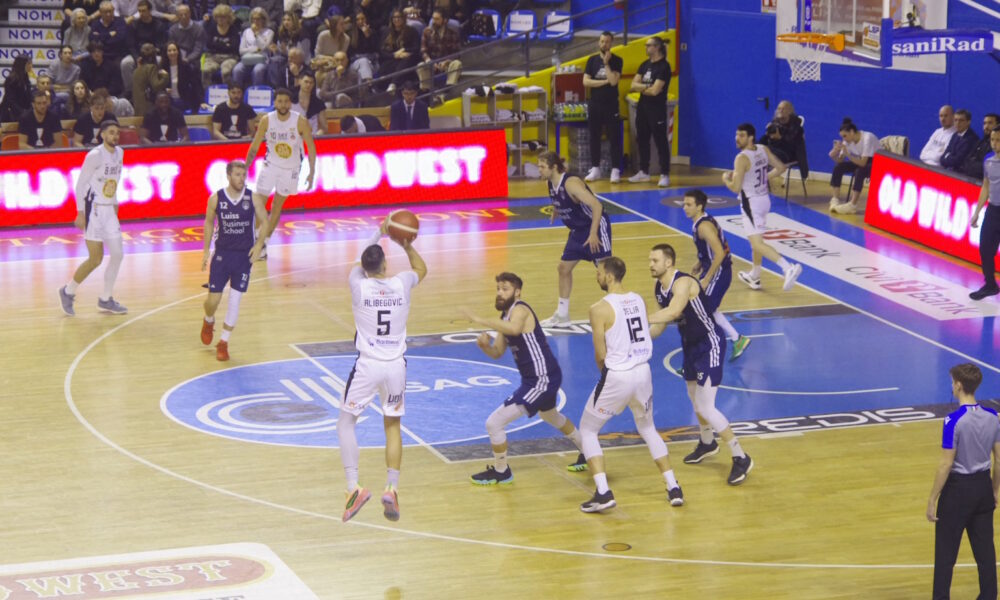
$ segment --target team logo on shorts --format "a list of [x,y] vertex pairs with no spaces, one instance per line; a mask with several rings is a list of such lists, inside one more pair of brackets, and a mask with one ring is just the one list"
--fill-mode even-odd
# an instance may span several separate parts
[[275,148],[275,152],[277,156],[283,159],[289,158],[292,154],[292,147],[286,143],[282,142],[277,144]]

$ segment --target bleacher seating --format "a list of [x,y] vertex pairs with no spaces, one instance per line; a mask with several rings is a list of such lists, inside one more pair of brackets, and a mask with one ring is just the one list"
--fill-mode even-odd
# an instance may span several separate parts
[[543,23],[544,29],[538,33],[538,40],[544,41],[570,42],[573,38],[573,26],[569,11],[552,10],[546,13]]
[[508,15],[505,23],[503,35],[506,38],[517,36],[519,41],[535,39],[535,31],[531,31],[537,27],[535,12],[528,10],[513,10]]

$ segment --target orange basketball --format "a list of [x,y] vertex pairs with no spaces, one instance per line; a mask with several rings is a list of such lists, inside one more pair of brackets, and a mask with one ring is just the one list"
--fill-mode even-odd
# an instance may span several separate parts
[[388,217],[388,221],[387,232],[390,238],[398,242],[408,241],[412,242],[417,236],[419,228],[419,222],[415,214],[405,209],[401,209],[392,212]]

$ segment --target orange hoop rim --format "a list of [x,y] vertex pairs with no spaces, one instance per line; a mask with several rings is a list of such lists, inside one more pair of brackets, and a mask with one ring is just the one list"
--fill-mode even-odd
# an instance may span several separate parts
[[806,44],[826,44],[833,50],[837,52],[842,52],[845,47],[845,39],[844,35],[839,33],[835,34],[817,33],[810,32],[806,33],[791,33],[777,34],[776,39],[780,42]]

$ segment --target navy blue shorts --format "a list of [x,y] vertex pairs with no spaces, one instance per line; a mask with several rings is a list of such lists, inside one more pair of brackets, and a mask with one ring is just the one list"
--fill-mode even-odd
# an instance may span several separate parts
[[586,242],[590,232],[590,227],[575,229],[571,229],[561,258],[564,261],[574,261],[585,260],[595,262],[610,257],[612,253],[611,247],[612,243],[610,221],[606,218],[602,218],[598,231],[598,238],[600,245],[597,252],[592,252]]
[[504,401],[503,406],[515,404],[524,406],[529,416],[534,416],[537,412],[551,410],[557,406],[558,394],[561,384],[561,376],[554,378],[534,379],[522,380],[520,387],[509,397]]
[[716,273],[704,291],[708,300],[705,307],[709,313],[714,313],[720,306],[725,293],[729,289],[732,279],[732,267],[723,265]]
[[708,338],[693,346],[683,348],[683,369],[685,381],[695,381],[700,385],[717,386],[721,384],[723,372],[722,365],[726,350],[726,338],[718,335],[718,344],[714,347]]
[[209,293],[221,293],[228,282],[232,289],[241,292],[246,292],[248,288],[250,273],[252,265],[248,255],[250,251],[228,251],[224,250],[215,252],[211,260],[209,279]]

